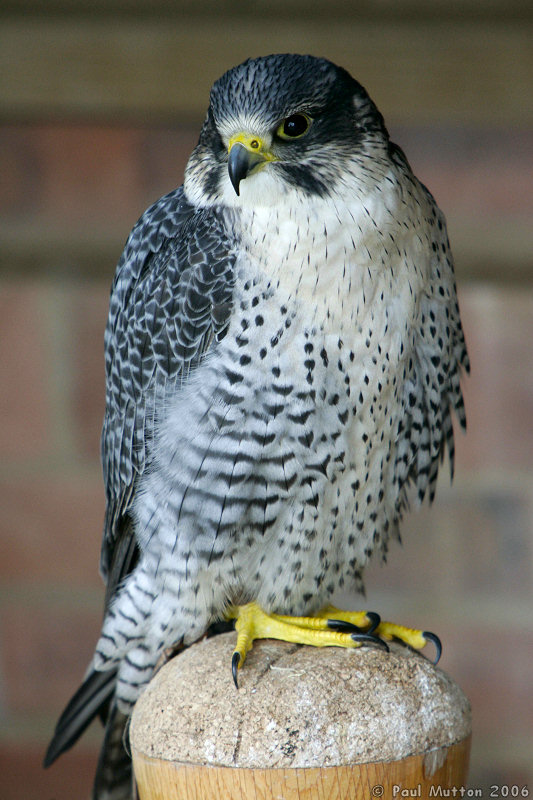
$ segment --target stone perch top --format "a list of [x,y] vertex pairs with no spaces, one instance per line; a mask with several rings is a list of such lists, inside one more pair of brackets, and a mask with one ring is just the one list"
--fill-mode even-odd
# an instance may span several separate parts
[[285,768],[333,766],[395,760],[449,746],[465,739],[471,732],[470,705],[460,688],[443,672],[422,655],[393,642],[389,654],[378,648],[362,647],[355,649],[306,647],[272,640],[256,641],[239,675],[239,691],[235,688],[231,673],[231,660],[236,634],[228,633],[196,643],[164,666],[156,675],[135,706],[131,723],[130,739],[133,749],[150,757],[186,764],[249,768]]

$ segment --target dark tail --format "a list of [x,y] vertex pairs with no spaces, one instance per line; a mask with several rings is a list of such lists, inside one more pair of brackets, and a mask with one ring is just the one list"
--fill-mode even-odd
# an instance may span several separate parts
[[113,702],[106,723],[106,730],[96,772],[93,789],[92,800],[132,800],[135,796],[133,789],[132,770],[131,758],[125,747],[125,733],[130,717],[121,713]]
[[52,739],[45,755],[44,766],[48,767],[64,752],[70,748],[78,739],[95,717],[103,711],[109,703],[115,687],[116,670],[103,672],[95,671],[91,672],[87,678],[69,702],[59,719]]
[[116,678],[116,669],[104,672],[92,671],[67,705],[58,721],[54,734],[44,758],[44,766],[48,767],[63,753],[75,743],[96,716],[100,716],[105,723],[106,731],[97,769],[93,790],[93,800],[129,800],[132,796],[132,781],[131,760],[124,746],[124,733],[129,718],[119,712],[113,700]]

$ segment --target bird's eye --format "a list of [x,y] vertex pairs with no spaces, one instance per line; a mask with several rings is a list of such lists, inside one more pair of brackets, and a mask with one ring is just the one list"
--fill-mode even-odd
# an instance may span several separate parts
[[306,115],[302,113],[296,113],[286,118],[278,128],[276,132],[279,137],[285,140],[299,138],[305,135],[308,131],[311,125],[312,120]]

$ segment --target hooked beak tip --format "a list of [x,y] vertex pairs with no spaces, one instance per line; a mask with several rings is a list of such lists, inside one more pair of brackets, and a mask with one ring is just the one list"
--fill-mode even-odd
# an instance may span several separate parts
[[228,171],[230,180],[235,191],[238,196],[240,195],[240,182],[248,175],[250,168],[250,156],[249,152],[244,146],[239,143],[235,143],[230,150],[228,158]]
[[239,142],[235,142],[230,149],[228,157],[228,172],[230,180],[235,191],[238,196],[240,195],[240,182],[250,175],[254,169],[269,159],[261,152],[253,152]]

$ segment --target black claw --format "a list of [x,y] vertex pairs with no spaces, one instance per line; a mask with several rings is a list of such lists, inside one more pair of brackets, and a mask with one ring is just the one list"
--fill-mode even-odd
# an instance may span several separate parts
[[238,667],[240,660],[240,653],[236,651],[233,653],[232,660],[232,674],[234,683],[236,688],[238,689]]
[[375,612],[365,612],[369,620],[369,627],[361,627],[347,621],[334,619],[328,619],[327,624],[328,628],[335,631],[349,633],[360,633],[373,634],[381,622],[381,616]]
[[379,614],[375,612],[366,612],[366,616],[370,621],[370,628],[366,629],[366,633],[371,634],[377,629],[381,621],[381,618]]
[[380,647],[386,651],[384,652],[391,652],[386,642],[378,637],[371,634],[365,633],[352,633],[351,637],[353,641],[358,642],[362,644],[367,643],[376,645]]
[[346,633],[358,633],[363,632],[363,629],[356,625],[352,623],[343,620],[329,619],[328,618],[327,623],[328,628],[334,631]]
[[433,643],[435,647],[436,651],[436,656],[433,662],[434,665],[438,664],[442,653],[442,644],[440,639],[435,633],[423,631],[422,634],[425,639]]

